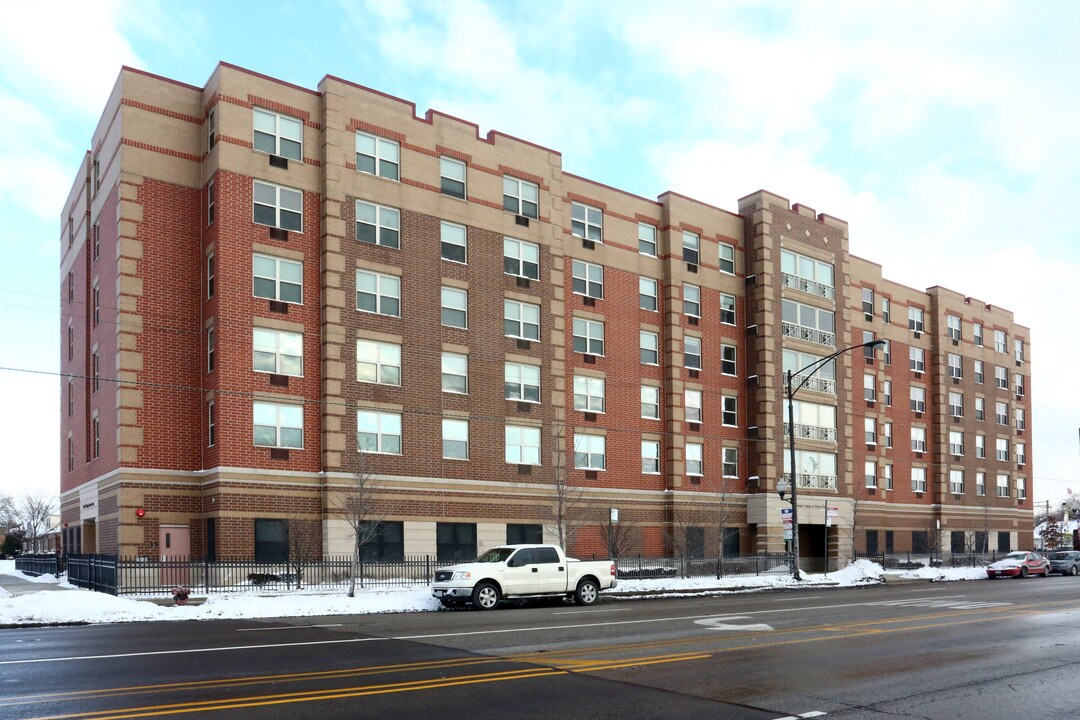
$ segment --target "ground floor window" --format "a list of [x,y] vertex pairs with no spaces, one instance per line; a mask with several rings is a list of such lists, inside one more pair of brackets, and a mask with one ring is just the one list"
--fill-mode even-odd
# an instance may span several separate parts
[[254,558],[256,562],[272,563],[285,562],[287,554],[287,522],[282,519],[254,519]]
[[738,557],[740,554],[740,532],[739,528],[722,528],[722,540],[721,542],[723,555],[729,557]]
[[916,554],[925,554],[929,552],[928,533],[927,531],[912,531],[912,540],[911,544],[912,552]]
[[874,555],[878,553],[878,530],[866,530],[866,554]]
[[506,544],[543,544],[543,534],[542,525],[538,524],[507,524],[506,529]]
[[436,538],[437,560],[441,562],[461,562],[474,560],[477,556],[476,533],[476,523],[436,523]]
[[984,531],[975,531],[975,552],[984,554],[988,552],[988,533]]
[[687,559],[703,559],[705,556],[705,530],[701,527],[693,526],[684,528],[684,538],[685,546],[681,549],[685,552]]
[[1007,531],[998,531],[998,542],[997,551],[999,552],[1006,553],[1011,551],[1011,534]]
[[966,535],[965,531],[951,531],[950,536],[950,551],[955,554],[961,554],[966,552]]
[[894,547],[894,531],[888,530],[885,533],[885,550],[886,554],[892,554],[895,552]]
[[404,541],[403,522],[385,521],[374,523],[366,522],[362,524],[361,533],[362,538],[369,538],[361,550],[361,561],[366,562],[404,562]]

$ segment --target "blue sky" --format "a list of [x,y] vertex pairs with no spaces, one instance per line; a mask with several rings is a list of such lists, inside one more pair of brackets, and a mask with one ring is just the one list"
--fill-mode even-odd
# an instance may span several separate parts
[[110,2],[17,3],[6,8],[0,31],[0,212],[6,221],[0,231],[5,260],[0,270],[1,367],[43,372],[0,371],[1,492],[58,488],[58,368],[60,212],[66,194],[121,64],[202,86],[220,59],[313,89],[325,73],[339,76],[434,108],[561,151],[565,170],[648,197],[673,190],[734,211],[738,198],[762,187],[850,222],[851,252],[883,264],[886,277],[919,288],[940,284],[1011,310],[1032,330],[1032,441],[1036,500],[1057,499],[1070,487],[1080,493],[1078,336],[1072,321],[1078,304],[1066,291],[1080,278],[1080,235],[1072,208],[1080,194],[1079,127],[1080,5],[1070,2],[598,2],[259,2]]

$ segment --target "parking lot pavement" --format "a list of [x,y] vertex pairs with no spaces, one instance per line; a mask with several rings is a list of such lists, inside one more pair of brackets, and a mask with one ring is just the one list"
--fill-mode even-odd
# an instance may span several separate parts
[[35,582],[16,575],[0,574],[0,588],[2,588],[13,596],[23,595],[45,591],[71,591],[72,588],[62,586],[52,582]]

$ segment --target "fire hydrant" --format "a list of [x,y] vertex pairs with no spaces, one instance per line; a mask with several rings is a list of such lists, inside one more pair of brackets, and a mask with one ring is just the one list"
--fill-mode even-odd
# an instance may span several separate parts
[[190,594],[189,588],[185,587],[177,587],[172,590],[172,594],[176,605],[181,606],[186,605]]

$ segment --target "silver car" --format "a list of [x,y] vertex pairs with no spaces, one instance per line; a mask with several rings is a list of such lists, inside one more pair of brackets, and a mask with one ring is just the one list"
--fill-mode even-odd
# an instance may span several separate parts
[[1065,575],[1071,575],[1075,576],[1080,574],[1080,551],[1056,551],[1047,554],[1050,564],[1050,572]]

